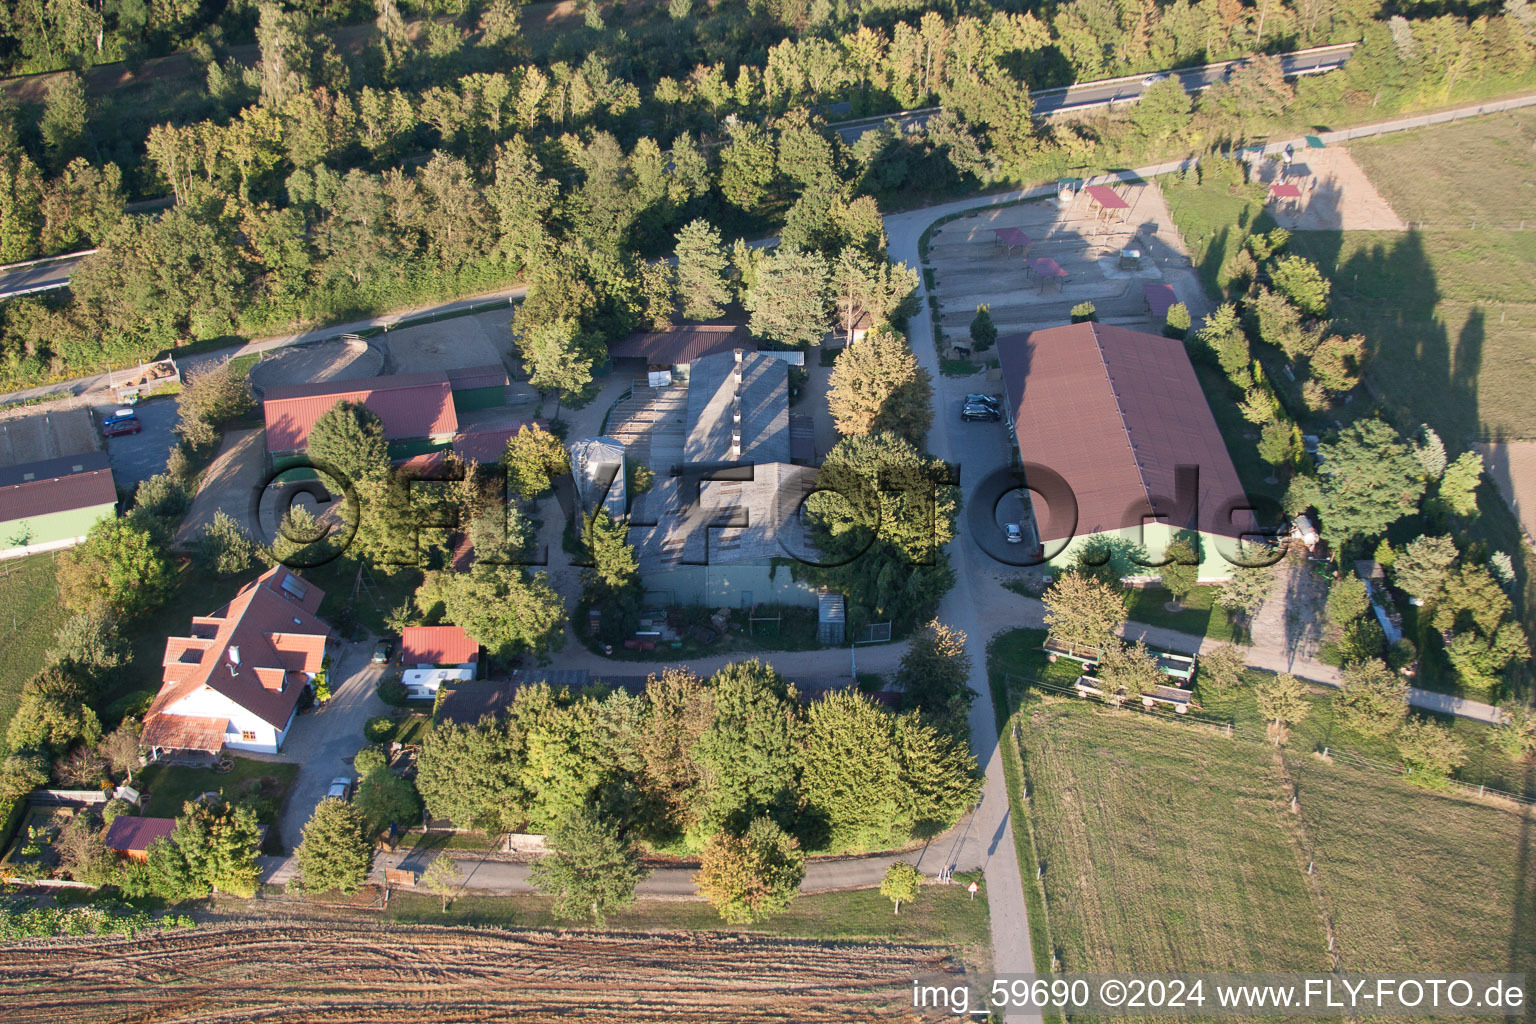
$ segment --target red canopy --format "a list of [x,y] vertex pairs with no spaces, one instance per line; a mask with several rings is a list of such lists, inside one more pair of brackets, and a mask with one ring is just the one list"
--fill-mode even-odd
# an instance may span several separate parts
[[1106,210],[1126,210],[1130,208],[1129,204],[1116,193],[1111,187],[1103,185],[1090,186],[1084,190],[1087,195],[1102,208]]
[[1178,301],[1173,289],[1165,284],[1156,284],[1148,283],[1143,286],[1145,299],[1150,312],[1157,317],[1165,317],[1169,308]]
[[998,241],[1011,248],[1017,246],[1026,247],[1031,244],[1032,239],[1019,228],[1015,227],[994,229],[994,235]]
[[1270,193],[1273,197],[1280,198],[1300,198],[1302,194],[1298,186],[1287,183],[1276,183],[1271,186]]
[[1068,272],[1053,259],[1049,257],[1039,257],[1030,261],[1031,270],[1037,275],[1043,277],[1066,277]]

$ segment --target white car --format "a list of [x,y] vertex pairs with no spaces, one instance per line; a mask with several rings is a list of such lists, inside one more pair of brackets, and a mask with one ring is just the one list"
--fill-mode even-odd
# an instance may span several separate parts
[[1141,84],[1144,88],[1169,79],[1170,75],[1163,73],[1155,73],[1147,76],[1143,79]]
[[1022,543],[1023,537],[1021,528],[1018,523],[1008,523],[1003,526],[1006,542],[1011,544]]

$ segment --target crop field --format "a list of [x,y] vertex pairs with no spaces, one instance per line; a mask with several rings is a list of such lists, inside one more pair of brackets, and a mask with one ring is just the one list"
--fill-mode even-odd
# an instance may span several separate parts
[[85,938],[0,946],[0,973],[6,977],[6,1020],[55,1024],[104,1020],[228,1022],[295,1019],[316,1024],[428,1019],[462,1021],[750,1022],[917,1021],[901,1008],[913,978],[953,970],[943,949],[928,945],[836,944],[718,935],[526,932],[390,925],[363,920],[218,924],[126,940]]

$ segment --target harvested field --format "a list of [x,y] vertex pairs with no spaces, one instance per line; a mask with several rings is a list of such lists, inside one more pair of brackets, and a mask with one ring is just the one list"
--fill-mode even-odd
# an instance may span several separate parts
[[11,1022],[162,1021],[303,1021],[307,1024],[427,1019],[462,1021],[791,1021],[802,1022],[919,1020],[901,1010],[912,977],[949,969],[943,950],[922,946],[844,945],[715,936],[487,931],[462,928],[388,926],[374,921],[310,921],[305,923],[217,924],[131,940],[83,938],[0,946],[0,973],[6,977],[6,1019]]

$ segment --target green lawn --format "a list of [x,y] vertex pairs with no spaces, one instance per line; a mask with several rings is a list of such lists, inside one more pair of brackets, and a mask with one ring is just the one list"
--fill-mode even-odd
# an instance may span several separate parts
[[[615,931],[657,930],[709,931],[841,941],[870,940],[944,945],[976,968],[990,965],[989,921],[984,879],[977,875],[956,875],[955,885],[925,885],[916,901],[893,915],[892,904],[875,889],[802,895],[783,914],[754,926],[726,925],[710,905],[701,901],[644,900],[607,918],[604,926]],[[466,924],[527,928],[561,927],[551,913],[549,898],[535,895],[467,896],[453,902],[445,916],[438,899],[429,895],[400,893],[392,895],[386,919],[413,923]],[[967,894],[966,886],[973,877],[982,888],[974,902]]]
[[1220,587],[1208,585],[1197,587],[1184,597],[1180,611],[1173,611],[1165,607],[1171,599],[1169,592],[1160,587],[1139,588],[1127,590],[1128,617],[1131,622],[1176,630],[1222,642],[1247,642],[1242,629],[1233,624],[1226,610],[1214,604]]
[[[1312,755],[1317,736],[1346,737],[1333,725],[1325,697],[1279,755],[1266,739],[1246,688],[1217,702],[1239,720],[1233,736],[1064,699],[1023,696],[1017,717],[1030,800],[1023,806],[1016,781],[1010,788],[1016,815],[1027,812],[1038,851],[1051,944],[1065,971],[1267,971],[1328,969],[1328,944],[1322,915],[1332,921],[1344,970],[1352,972],[1449,970],[1532,971],[1536,966],[1536,876],[1523,866],[1531,856],[1529,824],[1510,811],[1418,788],[1399,778],[1356,770]],[[994,670],[1030,639],[1016,638],[994,645]],[[1300,796],[1299,815],[1289,809],[1293,783]]]
[[296,764],[264,761],[235,757],[233,770],[223,773],[207,768],[162,764],[148,765],[135,779],[135,786],[147,795],[142,813],[155,817],[174,817],[180,815],[184,803],[208,791],[219,791],[225,798],[235,802],[249,799],[256,805],[259,819],[266,824],[275,824],[299,769]]
[[0,739],[15,712],[23,683],[43,667],[44,655],[51,645],[60,617],[54,568],[54,554],[36,555],[0,563],[0,625]]

